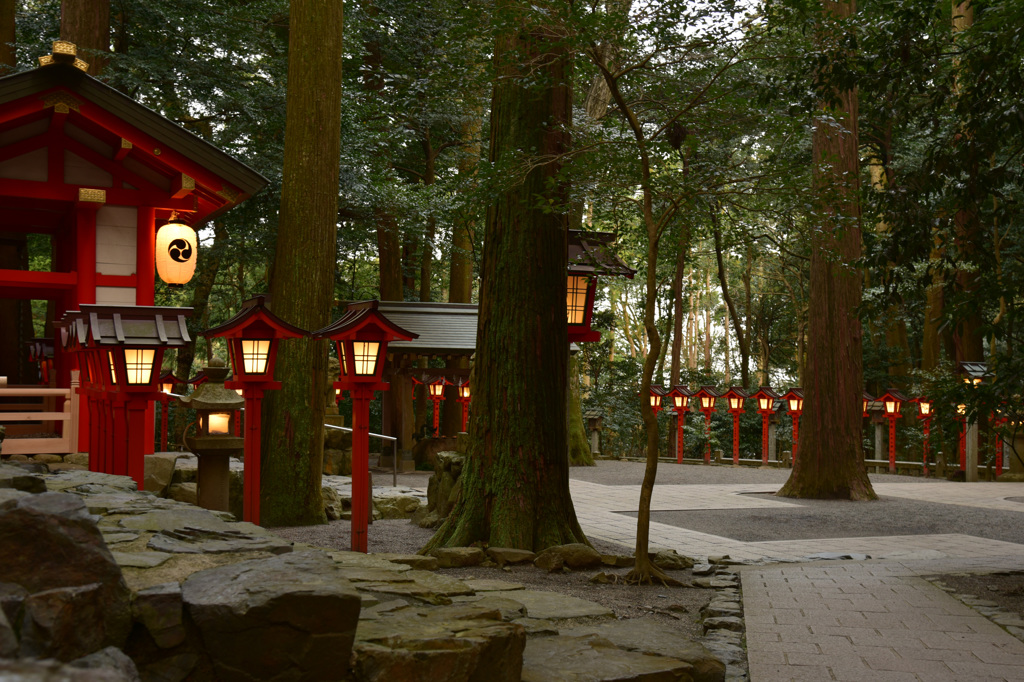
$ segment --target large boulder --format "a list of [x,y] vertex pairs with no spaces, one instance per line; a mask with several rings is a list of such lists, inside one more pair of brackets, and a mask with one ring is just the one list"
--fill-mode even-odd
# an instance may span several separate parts
[[378,619],[361,622],[355,647],[354,666],[357,679],[375,682],[519,682],[522,666],[522,654],[525,644],[525,630],[519,625],[501,622],[500,610],[472,605],[456,605],[426,611],[422,609],[403,609],[381,614]]
[[332,559],[321,552],[302,552],[244,562],[197,572],[188,578],[182,586],[182,596],[187,611],[200,633],[218,679],[243,680],[275,679],[285,674],[290,679],[336,679],[349,660],[360,608],[360,596],[350,585]]
[[169,452],[148,454],[144,458],[144,474],[143,489],[162,497],[172,482],[175,468],[175,463],[180,454]]
[[375,495],[373,501],[375,508],[381,512],[383,519],[410,519],[420,506],[420,499],[409,495],[402,495]]
[[327,486],[322,486],[322,496],[324,504],[324,508],[326,516],[329,521],[340,519],[343,508],[342,500],[338,493],[334,488]]
[[528,641],[524,652],[522,682],[549,682],[553,680],[586,680],[590,682],[672,682],[692,679],[693,668],[688,663],[674,659],[619,649],[611,641],[595,635],[578,637],[562,636],[534,638]]
[[351,447],[345,449],[325,448],[323,455],[323,474],[327,475],[350,476],[352,471],[351,458]]
[[24,652],[67,660],[89,654],[106,646],[122,646],[131,627],[130,594],[118,565],[105,543],[97,525],[79,496],[60,493],[43,493],[19,499],[16,505],[0,511],[0,574],[4,580],[21,586],[30,594],[24,601],[24,621],[21,644]]
[[550,571],[560,570],[563,566],[572,569],[583,569],[602,565],[602,556],[590,546],[580,543],[554,546],[546,549],[539,553],[534,560],[534,566]]

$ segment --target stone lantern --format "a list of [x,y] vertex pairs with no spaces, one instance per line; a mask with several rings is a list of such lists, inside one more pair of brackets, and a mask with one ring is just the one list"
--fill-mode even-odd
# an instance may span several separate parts
[[201,507],[214,510],[229,511],[230,471],[230,457],[240,456],[244,449],[244,439],[235,435],[234,423],[245,403],[245,399],[223,385],[230,371],[222,358],[214,357],[204,371],[208,380],[203,383],[190,395],[179,399],[182,404],[197,411],[196,435],[190,438],[186,429],[183,439],[185,446],[198,457],[198,502]]

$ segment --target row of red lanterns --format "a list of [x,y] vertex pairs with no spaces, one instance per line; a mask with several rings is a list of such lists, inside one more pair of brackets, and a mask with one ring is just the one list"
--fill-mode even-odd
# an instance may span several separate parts
[[[734,386],[722,392],[711,386],[703,386],[693,391],[681,384],[668,389],[658,386],[652,386],[650,392],[650,405],[655,414],[661,410],[663,398],[671,398],[673,410],[679,418],[677,433],[677,461],[681,464],[683,457],[683,415],[690,410],[690,400],[694,398],[696,407],[704,414],[706,434],[710,436],[710,423],[712,414],[716,411],[716,401],[721,397],[727,401],[729,413],[733,415],[733,463],[739,464],[739,418],[745,411],[745,400],[756,400],[757,412],[762,415],[762,463],[768,463],[769,441],[769,420],[771,415],[776,413],[776,401],[783,400],[793,421],[793,460],[797,459],[799,438],[799,420],[803,410],[803,392],[801,388],[792,388],[783,395],[764,385],[755,391],[748,391]],[[933,404],[925,398],[909,399],[894,389],[876,399],[865,392],[863,396],[863,415],[868,418],[868,404],[878,401],[883,403],[886,418],[890,421],[889,455],[890,469],[895,471],[895,420],[901,417],[901,407],[904,402],[917,403],[919,410],[919,419],[924,420],[924,460],[927,464],[929,427]],[[706,463],[710,463],[711,447],[709,437],[704,458]]]
[[[465,432],[467,428],[471,391],[468,379],[460,378],[453,381],[441,376],[429,378],[423,381],[413,377],[413,383],[427,386],[428,396],[433,404],[433,426],[435,439],[440,437],[440,404],[444,399],[444,386],[455,386],[457,390],[457,400],[461,405],[461,431]],[[415,398],[415,388],[413,390]]]

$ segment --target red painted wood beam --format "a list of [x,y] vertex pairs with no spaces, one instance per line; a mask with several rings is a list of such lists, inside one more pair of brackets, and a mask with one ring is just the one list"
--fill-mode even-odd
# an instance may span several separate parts
[[171,195],[175,198],[182,198],[190,194],[195,191],[195,180],[182,172],[172,178],[171,189]]
[[[161,209],[183,212],[193,212],[197,210],[197,202],[193,196],[182,199],[173,199],[163,192],[114,188],[98,188],[106,190],[106,204],[130,206],[149,206]],[[0,196],[33,198],[60,201],[78,202],[78,194],[79,186],[10,179],[0,179]]]
[[76,296],[76,304],[94,304],[96,300],[96,210],[85,206],[79,206],[76,212],[76,269],[79,275]]
[[[112,287],[122,287],[131,288],[137,286],[137,275],[114,275],[95,273],[95,282],[97,286]],[[153,305],[152,303],[143,305]]]
[[43,147],[47,145],[50,138],[47,132],[27,138],[0,148],[0,162],[8,160],[22,155]]
[[43,99],[39,97],[27,97],[0,106],[0,125],[29,115],[44,110],[44,105]]
[[132,172],[121,165],[114,162],[74,139],[63,135],[60,143],[69,151],[110,174],[118,181],[127,182],[139,189],[145,191],[163,192],[163,190],[149,180]]
[[142,154],[155,158],[179,172],[187,174],[202,184],[208,186],[216,192],[228,187],[224,180],[211,171],[173,149],[136,129],[114,115],[91,102],[84,100],[79,104],[79,113],[97,124],[132,143],[136,154]]
[[133,148],[132,143],[122,137],[120,142],[120,146],[115,153],[114,160],[118,162],[122,161],[129,155]]
[[0,269],[0,287],[10,286],[15,287],[32,287],[49,290],[72,289],[76,287],[78,280],[76,272],[69,273],[61,272],[46,272]]

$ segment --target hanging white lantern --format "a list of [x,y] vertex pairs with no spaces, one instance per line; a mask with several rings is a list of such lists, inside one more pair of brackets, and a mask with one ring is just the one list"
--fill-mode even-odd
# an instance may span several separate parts
[[198,242],[196,232],[189,226],[175,222],[164,224],[156,234],[155,259],[157,272],[162,280],[170,286],[181,286],[190,281],[195,271],[198,251]]

